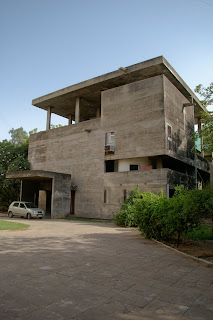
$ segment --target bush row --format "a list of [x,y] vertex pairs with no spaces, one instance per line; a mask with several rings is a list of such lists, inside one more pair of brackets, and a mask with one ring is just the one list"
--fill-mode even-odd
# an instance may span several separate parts
[[120,226],[138,227],[140,231],[144,233],[147,238],[154,238],[161,241],[168,241],[173,237],[177,237],[177,245],[179,245],[181,236],[185,233],[189,232],[196,228],[199,228],[202,222],[202,219],[211,215],[213,211],[213,189],[211,188],[200,190],[194,190],[186,191],[183,186],[179,186],[175,188],[174,196],[171,198],[164,197],[163,193],[157,194],[149,192],[142,193],[136,188],[131,191],[130,196],[123,205],[120,212],[115,214],[115,223]]

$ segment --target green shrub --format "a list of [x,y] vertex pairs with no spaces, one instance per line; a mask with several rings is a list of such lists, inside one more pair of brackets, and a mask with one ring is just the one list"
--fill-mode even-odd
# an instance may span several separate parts
[[142,193],[142,199],[139,199],[135,200],[135,220],[137,224],[140,231],[143,231],[146,237],[149,238],[153,237],[153,233],[152,214],[155,210],[155,208],[159,198],[159,196],[150,192],[145,192],[147,193]]
[[141,198],[141,194],[138,188],[135,188],[131,190],[130,195],[128,199],[126,199],[125,203],[122,205],[121,210],[121,211],[115,214],[115,223],[120,226],[126,226],[133,227],[137,227],[136,211],[135,204],[135,200]]
[[121,210],[120,212],[115,213],[114,220],[116,224],[116,225],[121,226],[126,226],[126,220],[127,212],[125,210]]
[[177,246],[179,245],[182,234],[186,234],[200,227],[202,222],[202,218],[212,215],[213,209],[213,189],[211,188],[200,190],[196,190],[186,191],[183,186],[177,186],[175,190],[174,196],[169,199],[162,194],[158,195],[150,192],[140,193],[137,188],[132,190],[129,197],[123,205],[120,212],[115,215],[115,221],[117,225],[124,226],[137,226],[142,233],[148,238],[154,238],[158,240],[168,240],[172,237],[177,236]]

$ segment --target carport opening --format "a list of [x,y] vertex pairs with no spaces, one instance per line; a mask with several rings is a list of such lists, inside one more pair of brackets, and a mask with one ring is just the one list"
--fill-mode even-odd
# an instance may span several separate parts
[[44,178],[46,179],[23,179],[22,182],[22,191],[21,200],[24,201],[28,201],[32,202],[38,207],[44,210],[45,212],[45,217],[51,217],[51,212],[52,192],[52,179],[48,178],[50,179]]

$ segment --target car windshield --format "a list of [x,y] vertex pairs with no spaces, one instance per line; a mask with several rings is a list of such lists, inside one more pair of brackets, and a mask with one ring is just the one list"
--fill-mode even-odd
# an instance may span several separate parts
[[25,203],[26,207],[29,208],[37,208],[34,204],[29,202],[30,203]]

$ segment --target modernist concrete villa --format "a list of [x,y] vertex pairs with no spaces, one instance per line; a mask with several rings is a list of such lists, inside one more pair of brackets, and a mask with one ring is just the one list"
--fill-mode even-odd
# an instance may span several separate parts
[[[156,58],[127,67],[122,67],[115,71],[71,86],[32,100],[32,105],[47,111],[47,126],[45,131],[30,135],[29,145],[29,159],[31,166],[31,170],[9,174],[7,178],[19,178],[22,182],[22,200],[35,202],[54,218],[65,217],[73,213],[76,217],[83,217],[109,219],[119,210],[132,188],[137,187],[143,192],[147,191],[158,192],[162,190],[168,197],[173,195],[175,185],[183,184],[189,189],[197,184],[201,185],[209,180],[209,163],[204,158],[202,152],[198,150],[196,156],[192,151],[193,143],[191,139],[195,124],[200,128],[200,112],[206,110],[195,95],[164,57],[160,56]],[[50,129],[52,112],[68,119],[68,126]]]

